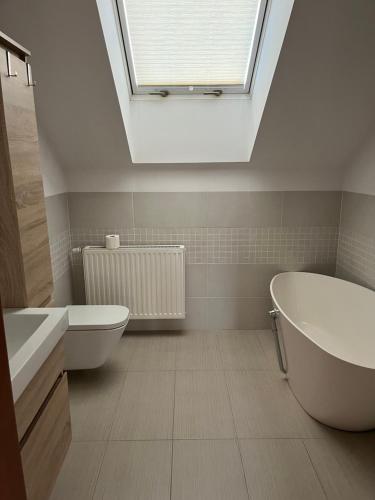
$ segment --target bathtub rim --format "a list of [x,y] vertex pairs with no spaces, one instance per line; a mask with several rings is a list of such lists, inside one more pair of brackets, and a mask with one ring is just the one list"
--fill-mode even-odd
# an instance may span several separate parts
[[295,274],[311,276],[321,276],[328,279],[343,282],[351,286],[367,290],[367,291],[375,293],[375,292],[362,286],[343,279],[319,273],[315,273],[300,271],[288,271],[279,273],[273,277],[270,283],[270,290],[272,301],[277,310],[284,316],[287,321],[303,335],[315,345],[330,356],[334,357],[336,359],[349,364],[353,366],[363,368],[374,371],[375,369],[375,362],[370,366],[364,362],[355,362],[342,356],[340,356],[323,346],[313,338],[299,326],[295,323],[280,305],[275,296],[274,289],[274,283],[280,276],[288,274],[290,275]]

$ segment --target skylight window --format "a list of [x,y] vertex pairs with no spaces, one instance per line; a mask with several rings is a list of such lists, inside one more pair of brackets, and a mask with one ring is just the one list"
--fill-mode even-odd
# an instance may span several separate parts
[[117,0],[127,62],[133,94],[151,94],[155,93],[160,95],[206,93],[219,96],[223,93],[249,93],[266,7],[267,0]]

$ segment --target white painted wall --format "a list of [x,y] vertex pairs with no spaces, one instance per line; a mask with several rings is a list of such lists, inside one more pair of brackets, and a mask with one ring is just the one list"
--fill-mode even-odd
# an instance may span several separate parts
[[352,158],[348,166],[344,171],[343,184],[343,190],[372,195],[375,195],[375,127],[356,153]]
[[[46,139],[55,161],[63,167],[69,190],[78,191],[159,190],[180,191],[258,189],[341,189],[340,168],[344,167],[373,122],[375,105],[375,70],[373,51],[375,44],[375,1],[331,0],[324,3],[324,17],[319,2],[299,0],[295,3],[250,162],[219,164],[132,164],[118,100],[95,2],[89,0],[54,2],[43,0],[0,0],[0,29],[13,37],[32,51],[33,74],[39,85],[35,88],[38,123],[48,134]],[[54,162],[45,162],[46,193],[60,192],[64,187],[59,171],[50,167]],[[315,33],[319,24],[319,38]],[[42,151],[42,158],[49,155]]]
[[117,26],[117,15],[113,0],[97,0],[98,8],[121,111],[126,130],[133,163],[168,163],[247,162],[250,158],[288,24],[294,1],[271,2],[264,33],[251,99],[247,96],[224,96],[220,98],[206,96],[199,98],[186,96],[182,97],[176,96],[165,98],[145,96],[132,98],[127,87],[126,67],[121,36]]
[[237,164],[211,165],[207,164],[194,166],[166,165],[160,166],[155,170],[155,166],[135,166],[117,170],[109,169],[67,170],[68,190],[72,192],[161,192],[175,191],[179,192],[214,191],[260,191],[323,190],[341,190],[342,184],[342,170],[324,170],[318,169],[307,171],[303,169],[277,170],[268,169],[262,170],[249,169],[248,164]]
[[40,163],[43,180],[44,191],[45,197],[67,192],[67,182],[64,170],[56,156],[56,154],[45,134],[39,127],[39,139]]

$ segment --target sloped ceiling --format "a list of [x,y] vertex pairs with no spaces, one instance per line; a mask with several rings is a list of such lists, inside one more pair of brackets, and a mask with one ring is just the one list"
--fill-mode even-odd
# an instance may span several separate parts
[[260,168],[269,166],[315,168],[334,168],[342,166],[362,141],[375,118],[375,2],[371,0],[296,0],[286,36],[254,149],[251,163]]
[[[336,168],[344,165],[370,127],[375,112],[375,69],[374,60],[375,38],[375,1],[369,0],[296,0],[294,8],[250,163],[250,168]],[[39,82],[36,91],[37,110],[40,126],[46,133],[65,169],[116,168],[130,165],[131,161],[95,2],[94,0],[66,0],[62,2],[47,0],[0,0],[0,29],[33,51],[34,78]]]

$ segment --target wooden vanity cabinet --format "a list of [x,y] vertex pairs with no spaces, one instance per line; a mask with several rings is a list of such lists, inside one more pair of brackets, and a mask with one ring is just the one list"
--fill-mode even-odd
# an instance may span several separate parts
[[11,43],[7,45],[0,32],[0,288],[4,307],[36,307],[46,305],[50,300],[53,289],[52,272],[42,178],[40,170],[38,135],[35,111],[33,87],[29,80],[26,60],[29,54],[26,50],[16,44],[12,47]]
[[69,447],[71,440],[71,423],[68,391],[67,374],[63,372],[64,358],[63,340],[61,339],[15,404],[15,413],[20,444],[22,465],[27,495],[28,500],[48,500]]

